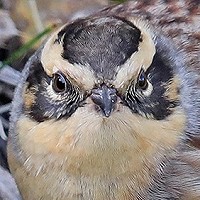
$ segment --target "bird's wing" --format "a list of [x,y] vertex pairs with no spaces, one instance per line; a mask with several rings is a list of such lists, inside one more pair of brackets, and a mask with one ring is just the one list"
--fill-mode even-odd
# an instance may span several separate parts
[[1,176],[0,181],[0,200],[21,200],[20,194],[17,187],[15,182],[13,178],[9,172],[8,171],[4,169],[0,166],[0,178]]

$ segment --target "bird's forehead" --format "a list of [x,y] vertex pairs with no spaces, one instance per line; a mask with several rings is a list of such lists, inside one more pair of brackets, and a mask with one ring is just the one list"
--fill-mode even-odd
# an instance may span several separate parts
[[134,18],[128,20],[123,18],[109,16],[107,17],[96,17],[78,20],[71,24],[65,25],[52,35],[45,45],[42,52],[41,61],[46,72],[50,75],[59,70],[66,74],[69,77],[87,89],[91,89],[98,81],[108,81],[118,87],[124,83],[124,76],[127,79],[131,79],[142,67],[146,69],[149,67],[153,59],[155,52],[155,46],[153,36],[149,29],[148,25],[144,22],[138,19]]

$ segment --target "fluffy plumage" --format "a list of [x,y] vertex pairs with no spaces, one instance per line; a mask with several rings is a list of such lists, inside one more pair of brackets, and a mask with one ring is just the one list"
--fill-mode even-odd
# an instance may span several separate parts
[[[132,2],[107,8],[96,14],[63,26],[55,33],[47,41],[28,62],[23,72],[23,77],[16,91],[12,113],[8,149],[8,159],[11,171],[16,179],[17,184],[24,199],[65,199],[72,200],[81,199],[85,200],[118,199],[122,200],[133,199],[200,199],[200,168],[199,146],[200,122],[199,118],[200,104],[199,76],[196,70],[199,64],[199,39],[198,35],[199,27],[199,1],[178,1],[157,1]],[[191,14],[186,17],[181,18],[186,11]]]

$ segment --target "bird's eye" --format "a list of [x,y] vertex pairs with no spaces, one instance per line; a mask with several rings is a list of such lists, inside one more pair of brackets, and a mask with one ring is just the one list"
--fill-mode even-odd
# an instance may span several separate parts
[[142,69],[140,73],[137,81],[137,86],[136,84],[137,88],[144,90],[146,90],[148,86],[147,78],[143,69]]
[[53,90],[57,93],[62,93],[66,91],[67,85],[66,78],[60,73],[55,73],[52,80],[52,86]]

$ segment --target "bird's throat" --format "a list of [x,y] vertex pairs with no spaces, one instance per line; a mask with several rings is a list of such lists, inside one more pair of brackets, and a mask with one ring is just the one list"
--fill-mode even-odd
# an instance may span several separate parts
[[[85,194],[86,199],[107,199],[110,187],[117,199],[131,199],[120,196],[125,193],[133,194],[141,188],[147,187],[152,182],[151,178],[163,159],[163,155],[166,156],[168,151],[179,143],[179,139],[184,125],[184,116],[182,112],[178,111],[171,116],[167,121],[148,120],[134,115],[130,112],[121,113],[117,112],[110,117],[105,119],[96,114],[84,109],[82,110],[77,110],[76,115],[71,116],[68,120],[49,120],[39,123],[32,120],[26,116],[21,116],[17,124],[17,140],[19,151],[21,152],[19,165],[23,168],[21,173],[18,167],[12,166],[12,159],[15,159],[15,152],[9,154],[13,154],[9,162],[12,171],[17,180],[20,177],[22,172],[28,174],[25,176],[35,182],[35,187],[38,187],[38,182],[45,182],[45,187],[53,187],[55,191],[59,188],[63,191],[69,188],[66,192],[65,199],[77,199],[69,197],[82,188],[86,187],[85,191],[91,191],[91,193]],[[18,184],[26,185],[26,179],[23,183]],[[101,195],[97,198],[94,196],[98,196],[99,190]],[[130,188],[135,191],[130,192]]]

